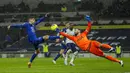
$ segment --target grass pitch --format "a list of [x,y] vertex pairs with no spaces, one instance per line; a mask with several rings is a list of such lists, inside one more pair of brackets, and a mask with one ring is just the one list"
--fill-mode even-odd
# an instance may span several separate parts
[[75,61],[76,66],[72,66],[74,67],[67,65],[69,66],[65,66],[63,62],[63,59],[60,59],[58,60],[56,65],[55,66],[52,62],[52,58],[36,58],[34,62],[33,63],[32,68],[28,68],[27,65],[27,61],[28,63],[29,58],[0,58],[0,73],[130,73],[130,58],[122,58],[123,61],[124,59],[124,65],[125,63],[124,67],[119,67],[121,66],[117,63],[111,62],[105,59],[101,58],[77,58]]

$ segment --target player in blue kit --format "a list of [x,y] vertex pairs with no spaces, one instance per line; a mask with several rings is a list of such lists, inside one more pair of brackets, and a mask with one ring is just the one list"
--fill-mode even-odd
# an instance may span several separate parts
[[32,44],[33,44],[33,45],[35,49],[35,51],[30,60],[28,63],[28,67],[30,68],[32,64],[33,61],[40,51],[38,46],[40,45],[38,44],[45,42],[47,40],[54,40],[60,38],[60,36],[52,36],[46,35],[42,37],[37,37],[35,32],[36,30],[36,25],[37,25],[41,22],[45,20],[48,16],[48,12],[44,17],[42,17],[36,21],[35,22],[35,18],[33,17],[29,18],[27,23],[26,21],[24,24],[13,24],[9,26],[8,25],[8,29],[10,29],[10,27],[21,28],[25,28],[27,32],[28,37],[28,41]]
[[61,50],[60,51],[55,57],[52,61],[55,65],[57,60],[61,55],[62,55],[64,58],[67,51],[67,47],[65,43],[62,39],[58,39],[55,41],[61,44]]
[[[57,38],[56,43],[60,43],[61,45],[61,50],[60,51],[55,57],[52,61],[55,65],[56,64],[56,60],[62,55],[64,58],[67,51],[67,47],[65,43],[65,38],[62,39],[58,39]],[[63,27],[62,32],[66,32],[66,28],[64,28]],[[58,33],[58,35],[59,35],[59,34]]]

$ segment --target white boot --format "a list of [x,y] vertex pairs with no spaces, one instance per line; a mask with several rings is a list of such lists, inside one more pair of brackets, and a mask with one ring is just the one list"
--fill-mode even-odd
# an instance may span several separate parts
[[119,61],[121,62],[119,62],[122,67],[124,66],[124,64],[122,60]]
[[77,51],[75,52],[74,52],[70,61],[70,65],[73,66],[75,66],[75,64],[73,63],[75,59],[76,55],[77,57],[78,51]]
[[55,64],[56,64],[56,61],[54,60],[51,61]]
[[68,61],[67,63],[68,60],[68,57],[71,51],[71,49],[69,49],[66,54],[64,62],[65,65],[68,65]]

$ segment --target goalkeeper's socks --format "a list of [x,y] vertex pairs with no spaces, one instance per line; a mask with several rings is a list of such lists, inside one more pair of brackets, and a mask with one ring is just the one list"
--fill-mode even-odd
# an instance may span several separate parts
[[107,59],[113,61],[114,62],[118,62],[119,63],[121,61],[113,57],[108,55],[109,56],[106,56]]
[[54,58],[55,62],[61,55],[59,52],[56,57]]
[[34,53],[31,58],[30,60],[31,64],[35,58],[37,55],[38,54]]
[[112,47],[110,45],[106,44],[103,44],[100,46],[106,49],[111,49]]
[[49,36],[49,40],[53,40],[58,39],[61,37],[59,36]]

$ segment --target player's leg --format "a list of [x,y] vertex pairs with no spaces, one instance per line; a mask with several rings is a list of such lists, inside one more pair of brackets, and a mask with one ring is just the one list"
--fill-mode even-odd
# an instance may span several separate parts
[[44,41],[49,39],[50,40],[54,40],[58,38],[60,38],[60,36],[49,36],[47,35],[45,36],[34,39],[36,40],[32,43],[34,43],[34,48],[35,46],[36,51],[32,56],[30,60],[30,63],[32,63],[32,62],[35,58],[39,52],[40,51],[36,49],[38,49],[38,46],[39,44],[44,42]]
[[109,49],[109,53],[110,52],[114,50],[114,48],[107,44],[103,44],[97,41],[93,41],[96,47],[100,48]]
[[66,54],[64,62],[65,65],[68,65],[68,62],[67,62],[69,54],[71,53],[69,52],[73,52],[73,54],[71,60],[69,64],[73,66],[74,66],[74,63],[73,62],[75,58],[78,53],[78,50],[76,50],[76,45],[73,43],[67,43],[67,46],[69,49]]
[[90,52],[98,56],[103,57],[111,61],[116,62],[121,64],[122,67],[123,65],[123,61],[117,59],[109,55],[105,55],[103,51],[99,48],[96,47],[95,42],[92,42],[91,45]]
[[38,48],[38,44],[34,44],[35,50],[35,51],[30,59],[30,61],[28,63],[28,67],[30,68],[33,61],[39,53],[40,51]]
[[76,47],[76,46],[73,42],[71,45],[71,49],[73,53],[71,58],[70,63],[71,66],[75,66],[74,61],[79,51],[78,47]]
[[35,41],[32,42],[33,45],[35,49],[35,51],[30,59],[30,61],[28,63],[28,67],[30,68],[33,61],[39,53],[40,52],[39,48],[39,44],[44,42],[44,41],[43,37],[38,37],[40,38],[36,38]]
[[71,51],[71,49],[68,49],[65,56],[64,63],[66,65],[68,65],[68,61],[67,63],[68,60],[68,57]]
[[68,57],[70,53],[72,50],[70,49],[71,45],[72,44],[67,43],[67,47],[68,49],[65,56],[64,63],[66,65],[68,65],[68,63],[67,60],[68,62]]
[[66,48],[62,54],[63,58],[65,59],[66,54],[68,50],[67,49],[67,45]]
[[61,49],[60,51],[55,57],[52,61],[55,65],[57,60],[60,56],[61,56],[64,51],[64,49]]
[[124,64],[122,60],[118,60],[118,59],[113,57],[109,55],[105,55],[105,53],[103,57],[111,61],[119,63],[123,68]]
[[67,48],[65,44],[61,43],[62,49],[60,51],[53,60],[53,63],[56,64],[56,60],[63,54],[65,53],[65,51]]

